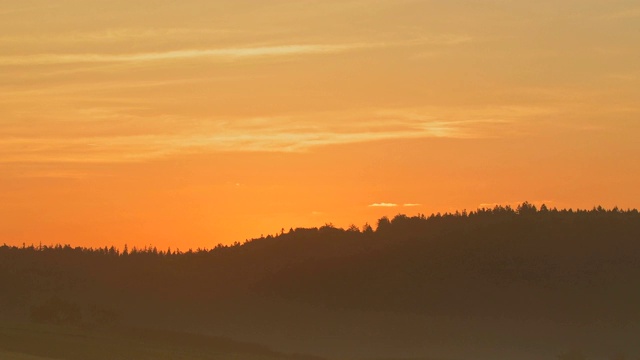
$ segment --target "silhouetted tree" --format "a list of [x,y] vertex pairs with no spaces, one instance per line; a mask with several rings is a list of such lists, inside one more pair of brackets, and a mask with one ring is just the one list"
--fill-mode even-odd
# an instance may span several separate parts
[[391,225],[391,222],[388,217],[384,216],[378,220],[377,225],[376,232],[386,231],[386,230],[390,229]]
[[529,215],[534,214],[538,211],[537,210],[536,206],[527,202],[524,202],[517,207],[516,212],[520,215]]

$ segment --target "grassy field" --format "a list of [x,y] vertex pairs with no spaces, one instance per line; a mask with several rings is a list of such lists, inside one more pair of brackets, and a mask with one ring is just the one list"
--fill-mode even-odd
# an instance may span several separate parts
[[46,357],[36,356],[25,354],[0,351],[0,358],[6,360],[54,360],[56,359]]
[[200,335],[148,329],[116,328],[108,330],[87,330],[50,326],[20,325],[0,325],[0,359],[11,360],[51,360],[55,359],[74,360],[205,360],[224,359],[249,360],[277,360],[281,359],[294,360],[311,359],[305,356],[281,354],[262,346]]

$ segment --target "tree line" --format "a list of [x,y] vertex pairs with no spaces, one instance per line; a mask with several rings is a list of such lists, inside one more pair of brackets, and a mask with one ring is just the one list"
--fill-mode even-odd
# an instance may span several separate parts
[[192,250],[115,247],[91,248],[56,245],[0,246],[0,281],[3,291],[0,301],[0,316],[40,322],[86,324],[110,324],[120,321],[151,323],[176,321],[171,309],[189,308],[196,318],[213,319],[246,313],[272,313],[286,316],[287,306],[278,307],[266,304],[281,303],[346,312],[377,312],[451,317],[463,319],[505,318],[517,321],[542,320],[568,324],[601,324],[605,326],[630,326],[640,322],[640,218],[639,210],[597,207],[587,210],[559,209],[525,203],[516,207],[498,206],[492,208],[430,215],[383,217],[373,226],[338,228],[330,224],[314,228],[298,228],[233,244]]

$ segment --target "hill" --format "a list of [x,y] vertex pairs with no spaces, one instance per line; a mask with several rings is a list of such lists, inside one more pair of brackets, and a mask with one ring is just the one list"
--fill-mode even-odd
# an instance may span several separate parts
[[98,328],[122,325],[210,334],[266,344],[280,350],[338,357],[376,357],[511,358],[551,358],[562,352],[577,348],[600,356],[617,353],[640,354],[634,339],[640,332],[640,216],[637,210],[602,209],[578,210],[539,209],[525,202],[517,208],[499,207],[471,212],[411,217],[380,218],[375,230],[370,227],[341,229],[329,225],[310,229],[296,229],[234,245],[185,252],[150,249],[89,249],[60,246],[0,247],[0,281],[6,289],[0,303],[6,321]]

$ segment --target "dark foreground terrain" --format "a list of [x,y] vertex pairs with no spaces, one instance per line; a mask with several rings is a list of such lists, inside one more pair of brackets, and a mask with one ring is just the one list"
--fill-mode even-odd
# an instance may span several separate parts
[[329,225],[312,229],[297,229],[231,246],[217,246],[210,250],[181,251],[152,249],[88,249],[59,246],[0,247],[0,359],[312,359],[493,359],[640,359],[640,215],[637,210],[597,209],[586,211],[539,209],[526,203],[515,209],[499,207],[467,213],[380,219],[376,227],[341,229]]
[[238,359],[255,360],[316,360],[312,357],[278,353],[263,346],[256,345],[196,334],[157,330],[116,327],[108,329],[86,329],[60,326],[4,324],[0,329],[0,359],[7,360],[31,359],[35,360],[56,359],[83,360],[87,359],[108,360],[132,359],[141,360],[192,360]]

